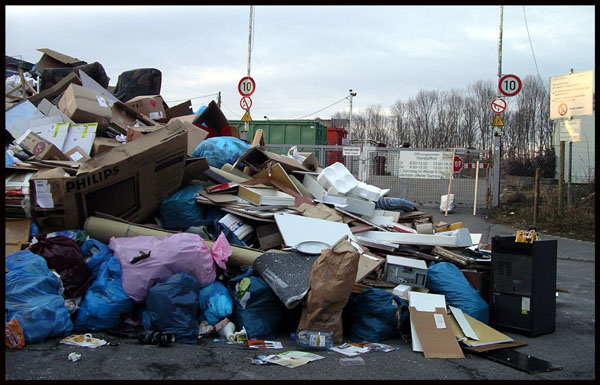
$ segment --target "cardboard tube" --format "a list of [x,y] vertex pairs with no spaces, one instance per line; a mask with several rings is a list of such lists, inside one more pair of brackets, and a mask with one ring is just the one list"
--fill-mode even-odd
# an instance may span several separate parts
[[[133,237],[143,235],[147,235],[163,237],[174,233],[133,224],[91,216],[87,218],[84,224],[84,230],[88,232],[89,236],[108,245],[111,237]],[[238,267],[245,266],[252,266],[255,259],[264,253],[263,252],[248,248],[234,245],[230,245],[232,249],[232,255],[228,258],[227,265]],[[213,241],[206,240],[207,245],[212,248]]]

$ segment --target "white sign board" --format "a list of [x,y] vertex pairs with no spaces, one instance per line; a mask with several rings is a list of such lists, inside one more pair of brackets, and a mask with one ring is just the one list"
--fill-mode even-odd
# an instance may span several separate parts
[[559,76],[551,77],[550,82],[550,119],[567,118],[573,116],[588,115],[592,115],[593,111],[593,70],[588,70]]
[[347,138],[342,138],[342,145],[346,146],[349,145],[350,145],[350,140]]
[[360,156],[361,152],[361,148],[357,146],[355,147],[348,146],[344,146],[343,149],[343,156]]
[[449,179],[450,168],[452,164],[452,152],[433,152],[411,151],[401,151],[399,154],[399,171],[398,176],[402,178],[442,179]]
[[563,120],[559,121],[560,137],[560,141],[571,142],[576,142],[580,141],[581,121],[580,119],[574,119],[570,120]]

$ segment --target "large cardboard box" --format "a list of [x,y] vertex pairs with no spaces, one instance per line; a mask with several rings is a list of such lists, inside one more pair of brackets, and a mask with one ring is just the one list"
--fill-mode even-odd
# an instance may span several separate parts
[[167,120],[166,110],[168,107],[160,95],[143,95],[132,98],[124,104],[139,113],[145,115],[154,120],[158,122],[166,122]]
[[47,48],[36,49],[44,54],[42,56],[35,66],[35,70],[41,74],[44,69],[59,68],[69,67],[73,67],[87,63],[78,59]]
[[62,167],[38,172],[31,179],[31,193],[34,218],[43,231],[52,231],[70,229],[81,229],[86,218],[97,212],[104,213],[130,221],[137,222],[144,221],[153,215],[160,202],[181,187],[185,171],[187,142],[187,132],[180,123],[176,122],[164,128],[148,134],[132,142],[123,144],[101,154],[82,164],[75,175],[69,175]]
[[88,157],[90,155],[93,143],[96,136],[97,127],[97,123],[87,123],[83,124],[71,124],[68,130],[68,134],[64,142],[62,149],[62,151],[66,154],[75,147],[79,147]]
[[102,153],[122,144],[122,143],[113,138],[101,137],[95,137],[92,147],[91,153],[91,157],[94,157]]
[[58,108],[76,123],[90,123],[94,122],[98,123],[97,134],[102,137],[112,117],[112,112],[105,99],[101,93],[80,86],[72,83],[67,88],[57,104]]

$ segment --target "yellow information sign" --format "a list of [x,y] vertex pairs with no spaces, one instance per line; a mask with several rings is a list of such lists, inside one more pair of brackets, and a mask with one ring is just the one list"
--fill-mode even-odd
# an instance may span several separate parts
[[246,110],[246,111],[241,120],[241,121],[245,122],[249,122],[252,121],[251,117],[248,110]]
[[504,126],[504,124],[501,118],[500,119],[500,115],[496,114],[494,119],[492,123],[492,126]]

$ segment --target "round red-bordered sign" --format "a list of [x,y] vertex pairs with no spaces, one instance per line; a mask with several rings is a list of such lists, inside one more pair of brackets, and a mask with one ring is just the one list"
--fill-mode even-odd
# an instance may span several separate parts
[[253,78],[249,76],[246,76],[241,79],[238,85],[238,89],[239,93],[243,96],[251,96],[254,91],[256,86]]
[[515,96],[520,92],[522,85],[520,78],[515,75],[510,74],[504,76],[499,79],[498,87],[501,93],[506,96]]
[[503,113],[506,108],[506,101],[500,98],[494,98],[490,104],[491,108],[492,109],[494,113]]
[[246,111],[250,109],[252,105],[252,100],[251,98],[247,96],[243,96],[240,101],[240,107]]

